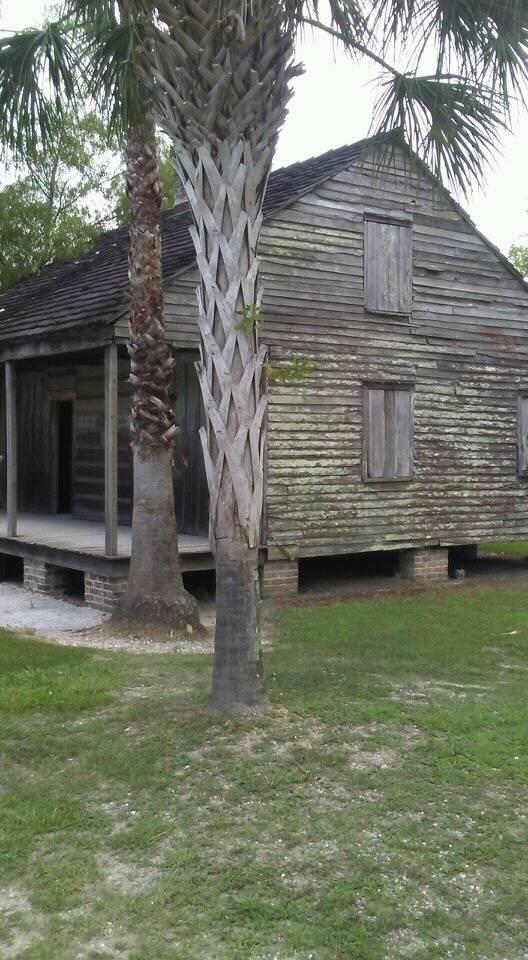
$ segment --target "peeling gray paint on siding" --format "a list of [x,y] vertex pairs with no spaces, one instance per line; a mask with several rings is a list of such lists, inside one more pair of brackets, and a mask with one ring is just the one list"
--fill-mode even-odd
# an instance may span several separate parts
[[[407,169],[401,159],[381,175],[365,161],[360,167],[341,172],[265,224],[259,251],[263,262],[265,333],[274,360],[299,355],[315,361],[316,371],[304,384],[274,385],[271,391],[268,450],[267,530],[271,555],[280,556],[283,549],[293,554],[308,555],[478,541],[528,536],[528,480],[517,473],[518,395],[528,389],[528,293],[448,199],[438,195],[427,178]],[[368,381],[414,382],[414,472],[411,480],[369,485],[362,478],[363,438],[363,385]],[[412,309],[410,316],[390,316],[364,311],[363,236],[365,213],[413,221]],[[197,345],[195,271],[191,270],[166,285],[166,314],[175,342],[183,348]]]

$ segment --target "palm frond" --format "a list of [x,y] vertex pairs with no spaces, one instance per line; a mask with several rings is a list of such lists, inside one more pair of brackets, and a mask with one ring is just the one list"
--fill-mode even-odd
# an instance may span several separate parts
[[329,0],[330,26],[336,29],[342,35],[344,44],[350,49],[356,44],[365,42],[369,33],[368,21],[360,2],[353,0]]
[[89,91],[103,111],[113,133],[120,135],[126,132],[129,126],[144,117],[148,95],[145,81],[148,74],[145,57],[145,45],[153,35],[153,0],[65,0],[65,12],[82,31],[85,42],[83,57],[87,65],[87,81]]
[[86,30],[86,60],[89,65],[88,74],[88,88],[101,107],[113,132],[124,133],[130,125],[145,116],[148,94],[144,80],[145,74],[143,55],[146,38],[146,25],[143,20],[127,17],[120,21],[99,19]]
[[74,36],[61,22],[52,22],[42,28],[26,30],[0,40],[0,141],[16,155],[28,155],[54,137],[59,122],[66,108],[74,100],[82,72],[79,61]]
[[493,88],[507,104],[512,91],[519,92],[528,77],[528,5],[525,0],[372,0],[372,18],[376,28],[381,28],[382,49],[394,44],[412,46],[418,61],[424,53],[436,52],[437,70],[439,74],[457,71],[475,84],[484,83]]
[[321,4],[319,0],[216,0],[218,21],[235,16],[245,25],[250,17],[257,21],[261,19],[263,23],[269,22],[270,12],[282,23],[286,32],[293,36],[304,23],[323,22],[337,31],[344,42],[350,45],[365,38],[367,27],[367,20],[360,0],[328,0]]
[[482,48],[482,61],[483,74],[494,89],[496,88],[503,93],[511,86],[515,93],[522,96],[528,75],[528,15],[527,4],[518,0],[506,0],[502,5],[495,4],[491,21],[492,28],[484,38]]
[[399,129],[408,145],[423,159],[438,178],[466,194],[472,183],[482,181],[486,169],[500,143],[500,134],[506,127],[505,108],[490,89],[472,84],[460,78],[442,79],[403,74],[399,76],[392,76],[383,83],[381,96],[376,107],[374,126],[378,132]]

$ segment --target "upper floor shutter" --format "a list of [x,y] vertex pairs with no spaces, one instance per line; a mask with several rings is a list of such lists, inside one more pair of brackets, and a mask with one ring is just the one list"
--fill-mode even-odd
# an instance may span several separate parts
[[412,294],[412,228],[410,224],[399,224],[369,219],[364,220],[364,278],[365,306],[367,310],[375,312],[407,315],[411,312]]

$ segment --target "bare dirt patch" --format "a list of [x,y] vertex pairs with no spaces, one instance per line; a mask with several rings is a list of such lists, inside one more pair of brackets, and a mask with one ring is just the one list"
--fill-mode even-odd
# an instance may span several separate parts
[[129,936],[115,930],[113,923],[107,923],[100,936],[94,938],[82,946],[77,955],[79,960],[94,960],[94,958],[105,957],[113,958],[113,960],[127,960],[131,952],[135,945],[135,941]]
[[397,767],[400,762],[400,758],[394,750],[386,749],[381,749],[369,751],[363,750],[358,746],[351,752],[349,761],[352,768],[358,770],[367,771],[375,769],[385,769]]
[[9,915],[30,912],[32,908],[28,897],[19,887],[11,887],[0,890],[0,912],[4,915]]
[[482,684],[460,683],[436,680],[426,681],[413,680],[407,684],[395,683],[390,684],[391,691],[389,695],[391,700],[396,700],[411,705],[425,702],[431,699],[469,700],[484,700],[493,686]]
[[32,907],[29,897],[21,888],[14,886],[0,890],[0,914],[11,921],[11,926],[8,939],[4,939],[0,946],[0,955],[3,960],[14,960],[25,955],[26,951],[36,944],[40,938],[43,918],[41,914]]
[[408,927],[393,931],[387,936],[387,947],[386,960],[393,960],[397,957],[412,957],[422,953],[427,946],[426,942],[422,939],[413,931],[411,927]]
[[113,890],[125,894],[135,895],[149,892],[162,874],[159,866],[140,864],[131,860],[122,860],[114,854],[106,852],[97,855],[97,864],[103,875],[105,884]]
[[52,636],[47,638],[66,646],[79,646],[116,652],[122,651],[132,653],[151,653],[162,654],[166,653],[199,654],[211,653],[214,648],[214,618],[209,611],[202,615],[202,629],[192,634],[187,631],[180,633],[173,629],[162,628],[157,625],[137,626],[108,620],[97,626]]

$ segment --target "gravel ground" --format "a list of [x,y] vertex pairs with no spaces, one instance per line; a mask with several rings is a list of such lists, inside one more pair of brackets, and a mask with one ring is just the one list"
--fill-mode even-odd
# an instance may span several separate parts
[[35,632],[44,636],[64,633],[65,632],[82,630],[100,625],[108,619],[108,615],[82,604],[31,593],[18,584],[0,581],[0,627],[11,629],[20,629]]
[[201,607],[201,616],[204,632],[195,638],[168,637],[158,632],[149,632],[148,637],[142,630],[118,629],[115,624],[109,623],[109,615],[78,602],[33,594],[18,584],[0,582],[0,628],[23,631],[63,645],[138,652],[162,653],[175,652],[210,653],[213,647],[214,608],[210,605]]

